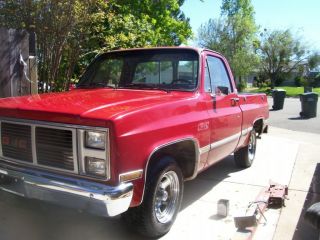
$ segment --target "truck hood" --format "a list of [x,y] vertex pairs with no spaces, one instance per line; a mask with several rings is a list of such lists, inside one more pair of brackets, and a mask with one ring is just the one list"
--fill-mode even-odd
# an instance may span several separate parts
[[[163,91],[157,91],[118,89],[80,89],[72,91],[59,93],[55,93],[36,95],[21,97],[15,97],[3,99],[0,99],[0,116],[10,117],[25,118],[40,120],[48,120],[49,117],[53,121],[67,121],[66,116],[70,118],[87,118],[99,120],[108,120],[114,118],[121,118],[121,116],[127,114],[132,111],[152,105],[167,102],[173,99],[181,98],[181,94],[185,97],[185,93],[178,94],[170,93]],[[64,115],[64,120],[58,117]],[[190,96],[190,92],[186,95]]]

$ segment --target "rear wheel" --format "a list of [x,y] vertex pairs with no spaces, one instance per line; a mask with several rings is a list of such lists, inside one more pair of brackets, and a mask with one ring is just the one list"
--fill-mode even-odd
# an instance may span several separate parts
[[148,174],[148,178],[145,190],[145,196],[142,204],[138,207],[130,209],[125,213],[123,215],[124,220],[129,226],[132,229],[143,235],[150,237],[159,237],[165,234],[169,231],[175,220],[180,208],[183,192],[183,176],[180,169],[172,158],[166,157],[159,160],[159,164],[155,165]]
[[251,166],[254,160],[256,151],[256,146],[257,142],[256,133],[254,129],[250,132],[250,133],[248,145],[238,150],[234,153],[234,157],[235,163],[238,167],[243,168],[247,168]]

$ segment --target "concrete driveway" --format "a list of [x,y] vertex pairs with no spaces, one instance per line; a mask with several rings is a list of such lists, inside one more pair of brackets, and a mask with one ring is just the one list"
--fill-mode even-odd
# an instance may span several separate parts
[[270,97],[268,97],[268,100],[270,108],[270,117],[269,121],[270,125],[275,127],[287,129],[295,131],[307,132],[320,134],[320,100],[318,100],[317,109],[317,113],[318,113],[316,118],[305,119],[300,117],[299,113],[301,112],[301,103],[299,98],[286,98],[284,104],[284,108],[281,110],[274,111],[272,108],[273,103],[273,99]]
[[[251,233],[238,231],[234,226],[233,217],[239,210],[246,208],[250,201],[254,201],[259,192],[268,185],[270,180],[289,185],[289,198],[286,202],[286,207],[281,209],[271,209],[265,212],[268,221],[260,223],[253,239],[273,239],[277,240],[290,239],[317,239],[317,232],[303,221],[304,210],[313,202],[320,198],[318,188],[320,168],[318,164],[320,153],[320,134],[315,134],[290,130],[290,128],[320,133],[320,124],[319,119],[299,120],[292,120],[287,116],[298,117],[299,112],[296,99],[286,99],[285,110],[270,112],[270,132],[262,137],[258,142],[258,147],[256,159],[252,167],[244,170],[237,169],[233,163],[233,156],[230,156],[199,175],[195,180],[185,183],[184,199],[180,213],[171,231],[161,239],[247,239]],[[96,240],[117,239],[144,239],[126,230],[120,218],[106,219],[72,210],[17,197],[7,193],[0,192],[0,240],[44,240],[82,240],[92,239]],[[230,212],[226,218],[220,218],[217,214],[217,203],[220,199],[228,199],[230,203]]]
[[[295,235],[305,197],[307,196],[312,177],[320,154],[320,149],[314,142],[320,142],[320,135],[312,134],[307,134],[271,127],[270,133],[264,136],[258,143],[257,157],[252,167],[244,170],[237,169],[234,165],[232,155],[199,175],[197,179],[186,183],[182,208],[175,224],[170,232],[162,239],[237,239],[241,236],[246,239],[249,233],[236,232],[233,221],[233,214],[246,207],[271,180],[290,185],[289,198],[286,208],[282,209],[281,217],[279,218],[281,209],[266,211],[268,222],[260,225],[255,235],[255,239],[285,239],[290,239]],[[27,240],[70,240],[93,239],[97,240],[108,239],[143,239],[128,231],[122,223],[120,218],[106,219],[75,211],[13,196],[6,193],[0,192],[0,235],[2,240],[22,239]],[[230,203],[230,212],[227,218],[219,218],[217,214],[217,203],[219,199],[228,199]]]

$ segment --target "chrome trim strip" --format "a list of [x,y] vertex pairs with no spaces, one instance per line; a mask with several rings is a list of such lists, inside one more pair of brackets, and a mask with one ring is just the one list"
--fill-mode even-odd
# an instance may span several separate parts
[[[140,170],[135,170],[119,174],[119,180],[120,184],[122,182],[129,182],[134,180],[139,179],[143,177],[143,169],[138,169]],[[121,176],[130,175],[128,174],[132,174],[134,173],[141,173],[141,177],[139,177],[125,181],[121,181]]]
[[61,175],[45,173],[19,167],[15,167],[0,163],[0,177],[9,180],[4,184],[0,183],[0,189],[8,192],[22,196],[27,198],[36,199],[68,207],[84,210],[94,214],[106,217],[115,216],[124,212],[129,208],[133,194],[133,183],[123,183],[117,186],[110,186],[90,181],[67,177],[62,177]]
[[[65,172],[85,175],[84,165],[84,161],[78,162],[81,160],[80,155],[80,150],[84,148],[84,144],[79,143],[81,134],[78,134],[78,130],[83,132],[86,130],[97,131],[101,131],[106,132],[106,150],[97,155],[96,150],[86,149],[85,153],[90,152],[90,156],[94,157],[98,157],[106,160],[107,164],[107,178],[103,178],[103,180],[108,180],[111,178],[110,173],[110,152],[109,133],[109,129],[100,127],[82,126],[80,125],[64,124],[49,122],[20,119],[6,118],[0,117],[0,122],[6,122],[15,124],[26,125],[31,126],[31,134],[32,146],[33,162],[31,163],[23,161],[17,159],[13,159],[6,157],[4,157],[1,150],[0,159],[10,163],[19,163],[24,165],[35,166],[50,170],[55,170]],[[74,170],[72,171],[60,168],[53,167],[37,163],[36,153],[35,134],[35,127],[43,127],[47,128],[56,129],[68,130],[72,132],[72,145],[73,149],[74,165]],[[1,137],[0,138],[0,146],[2,151]],[[98,178],[97,176],[93,178]]]
[[210,144],[205,146],[201,148],[200,149],[200,155],[206,153],[210,151]]
[[78,168],[79,162],[77,150],[77,140],[76,131],[75,129],[71,129],[72,133],[72,140],[73,138],[72,144],[74,160],[74,168],[77,174],[78,172],[79,174],[79,166]]
[[[194,172],[194,174],[189,178],[188,178],[184,180],[189,180],[193,179],[197,176],[198,166],[199,168],[200,155],[208,152],[213,149],[217,148],[223,145],[233,141],[239,140],[242,134],[243,133],[239,132],[226,138],[210,144],[200,148],[198,143],[195,139],[191,138],[188,138],[175,141],[156,147],[149,156],[146,166],[145,171],[145,181],[142,198],[141,202],[142,202],[144,195],[146,181],[148,165],[153,154],[157,151],[162,148],[173,144],[176,143],[184,141],[191,140],[194,142],[196,149],[198,149],[196,152],[196,166]],[[244,130],[246,131],[250,129],[251,132],[252,127],[250,128]]]
[[51,122],[44,121],[25,119],[18,119],[14,118],[0,117],[0,121],[4,121],[13,122],[19,124],[31,124],[43,126],[55,126],[65,128],[84,129],[90,129],[100,131],[98,130],[103,131],[108,128],[102,127],[88,126],[82,125],[70,124]]
[[[14,159],[7,157],[3,156],[3,154],[1,151],[0,159],[7,162],[12,163],[19,163],[24,165],[40,167],[44,169],[51,170],[55,170],[63,172],[79,174],[78,164],[77,143],[76,129],[73,127],[65,127],[68,125],[65,125],[51,124],[47,122],[31,121],[27,121],[25,122],[20,119],[16,119],[0,118],[0,123],[4,122],[13,124],[26,125],[31,127],[31,137],[32,147],[33,161],[32,163],[24,161],[22,161],[18,159]],[[67,130],[72,132],[72,137],[73,155],[74,161],[73,160],[74,171],[61,168],[58,168],[41,164],[37,162],[36,155],[35,131],[36,127],[41,127],[55,129]]]
[[[83,141],[81,139],[82,134],[81,133],[78,129],[76,133],[77,135],[77,152],[79,161],[82,159],[81,152],[82,147],[83,145],[82,146]],[[83,161],[79,162],[79,172],[81,175],[81,173],[85,173],[85,170],[84,161]]]
[[2,149],[2,124],[0,120],[0,156],[4,155],[3,154]]
[[[106,138],[107,145],[105,151],[110,150],[109,129],[101,127],[87,126],[68,124],[41,121],[37,121],[26,119],[20,119],[12,118],[0,117],[0,123],[5,122],[24,125],[28,125],[32,127],[44,127],[48,128],[68,130],[72,131],[72,143],[74,159],[74,171],[67,170],[48,166],[39,164],[38,163],[34,164],[35,160],[33,158],[33,163],[29,163],[24,161],[20,161],[16,159],[12,159],[2,156],[2,147],[0,147],[0,157],[5,161],[13,163],[17,163],[25,165],[40,167],[44,169],[61,171],[63,172],[79,174],[84,172],[84,168],[83,163],[79,162],[81,158],[79,157],[78,153],[83,145],[80,144],[78,139],[80,139],[77,132],[80,130],[84,131],[86,130],[107,132],[107,140]],[[107,152],[109,153],[105,153],[102,158],[107,160],[107,172],[108,178],[101,178],[104,180],[108,180],[111,178],[110,161],[110,151]],[[33,156],[36,156],[36,151],[32,145],[32,152]],[[96,179],[100,177],[96,177],[87,175],[86,176]],[[35,144],[35,137],[32,141],[32,144]],[[1,142],[1,134],[0,136],[0,144]]]
[[32,166],[40,168],[44,170],[54,170],[67,173],[77,173],[74,171],[67,170],[65,169],[57,168],[49,166],[38,164],[34,164],[32,161],[32,163],[15,159],[10,158],[6,157],[0,156],[0,160],[8,163],[15,164],[19,164],[24,166],[28,166],[32,167]]
[[185,141],[191,141],[194,143],[196,151],[196,159],[194,171],[192,176],[189,178],[184,179],[185,181],[193,179],[197,176],[200,160],[200,156],[199,145],[196,139],[189,137],[191,138],[185,138],[177,140],[160,145],[155,148],[151,153],[148,158],[147,163],[145,167],[144,182],[144,184],[142,196],[140,203],[141,204],[143,200],[144,196],[146,183],[147,177],[147,172],[149,164],[151,158],[154,153],[162,148],[166,147],[173,144]]
[[235,134],[223,139],[210,144],[210,149],[214,149],[219,147],[228,143],[239,139],[241,135],[241,132],[240,132],[236,134]]
[[253,128],[251,127],[247,128],[242,130],[242,134],[240,135],[245,136],[249,133],[250,133]]
[[35,134],[36,136],[35,131],[35,125],[31,125],[31,138],[32,150],[33,164],[36,165],[38,164],[37,161],[36,143],[35,138],[36,140]]
[[200,154],[203,154],[208,152],[212,149],[217,148],[223,145],[238,139],[241,136],[246,136],[250,131],[251,133],[252,127],[250,127],[248,128],[243,130],[241,134],[239,133],[238,133],[226,138],[210,144],[201,148],[200,149]]

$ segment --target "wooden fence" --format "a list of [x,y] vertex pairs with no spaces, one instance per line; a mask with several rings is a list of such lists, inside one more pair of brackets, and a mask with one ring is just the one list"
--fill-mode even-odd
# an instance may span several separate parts
[[0,28],[0,97],[21,96],[31,94],[36,94],[38,89],[37,82],[37,65],[34,48],[35,36],[24,30],[17,30]]

